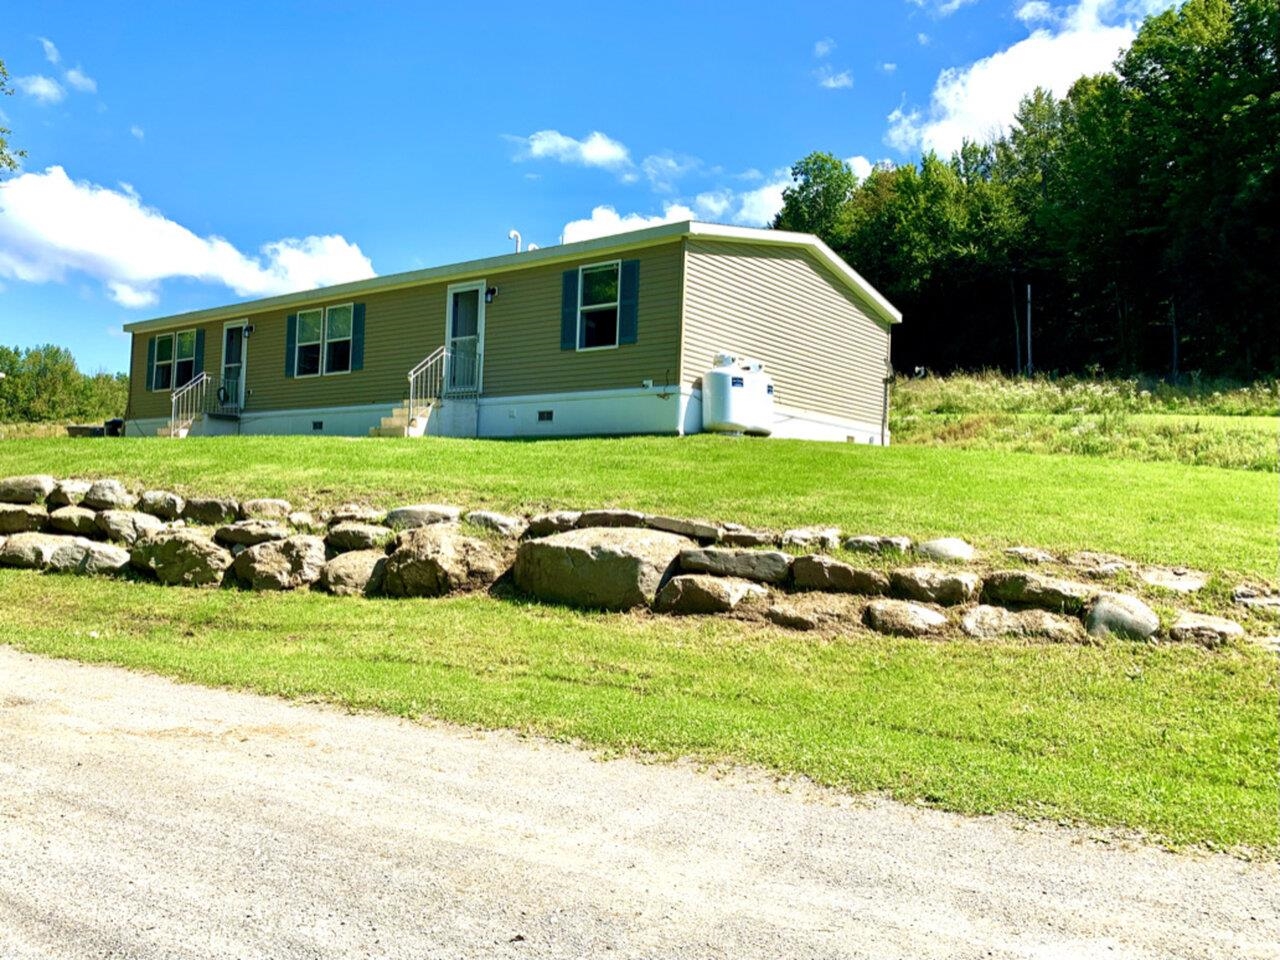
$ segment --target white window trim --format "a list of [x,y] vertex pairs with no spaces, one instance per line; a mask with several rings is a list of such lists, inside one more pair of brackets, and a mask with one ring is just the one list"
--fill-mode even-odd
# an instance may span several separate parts
[[[453,298],[456,293],[474,290],[478,292],[478,308],[476,346],[479,362],[476,377],[475,393],[479,394],[483,388],[484,347],[485,337],[486,306],[485,297],[488,286],[487,280],[481,280],[450,284],[446,290],[444,345],[448,348],[452,341],[451,332],[453,317]],[[447,383],[448,371],[445,371],[445,382]]]
[[[582,265],[578,269],[577,321],[575,340],[575,352],[593,352],[616,349],[620,346],[621,308],[621,259]],[[618,273],[617,298],[613,303],[615,310],[615,340],[613,344],[590,347],[582,347],[583,327],[583,319],[584,271],[612,265]],[[592,304],[589,309],[593,310],[608,308],[609,304]]]
[[[177,337],[184,333],[191,333],[193,337],[193,355],[190,359],[193,367],[192,380],[202,371],[195,369],[196,350],[195,339],[198,335],[198,328],[193,327],[155,335],[156,351],[157,358],[160,340],[168,339],[173,343],[170,360],[166,361],[161,361],[153,357],[151,367],[151,377],[152,387],[151,392],[170,393],[179,388],[176,384],[177,366],[179,359],[177,355]],[[168,387],[156,387],[156,371],[161,366],[167,366],[170,370],[170,383]]]
[[[353,351],[355,327],[354,301],[329,305],[324,308],[322,324],[321,357],[321,370],[323,375],[328,376],[348,375],[353,372],[351,368],[351,363],[354,357]],[[349,335],[344,338],[338,338],[332,342],[340,342],[344,340],[353,346],[349,351],[348,368],[344,370],[330,371],[328,367],[329,325],[329,311],[338,308],[347,307],[351,314],[351,326]]]
[[[294,379],[306,379],[323,376],[324,368],[324,339],[325,311],[323,307],[314,307],[299,311],[295,315]],[[304,344],[300,339],[301,314],[315,312],[320,313],[320,333],[318,341],[308,341]],[[316,373],[306,374],[301,374],[299,361],[300,351],[303,346],[311,346],[317,342],[319,346],[319,361]]]

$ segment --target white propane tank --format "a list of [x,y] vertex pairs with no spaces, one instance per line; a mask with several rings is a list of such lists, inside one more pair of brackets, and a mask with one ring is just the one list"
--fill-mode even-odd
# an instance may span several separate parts
[[729,353],[720,353],[715,356],[712,369],[704,374],[702,396],[703,428],[709,431],[768,436],[772,432],[773,414],[773,382],[763,370],[763,363],[757,360],[741,359]]

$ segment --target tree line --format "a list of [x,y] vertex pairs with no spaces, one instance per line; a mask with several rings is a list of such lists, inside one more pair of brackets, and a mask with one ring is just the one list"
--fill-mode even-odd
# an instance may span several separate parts
[[918,365],[940,370],[985,368],[1154,373],[1176,378],[1187,372],[1244,378],[1280,373],[1280,5],[1274,0],[1190,0],[1179,8],[1147,18],[1112,73],[1081,77],[1061,99],[1040,88],[1022,100],[1009,132],[988,142],[967,142],[948,159],[927,152],[917,164],[879,165],[861,182],[846,163],[829,153],[813,153],[797,163],[774,227],[816,233],[903,311],[906,321],[894,331],[894,362],[900,371]]
[[0,423],[52,422],[78,421],[100,423],[106,419],[123,416],[128,398],[128,374],[86,374],[79,371],[70,350],[52,345],[45,345],[25,350],[0,346],[0,419]]

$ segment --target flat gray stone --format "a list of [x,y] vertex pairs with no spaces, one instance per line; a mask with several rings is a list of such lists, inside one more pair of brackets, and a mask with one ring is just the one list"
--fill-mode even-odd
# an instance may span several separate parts
[[1025,570],[1006,570],[993,572],[986,577],[982,595],[985,602],[1014,607],[1034,607],[1058,612],[1079,613],[1091,597],[1098,592],[1093,585],[1048,576]]
[[840,547],[840,530],[835,527],[802,527],[789,529],[783,532],[781,539],[781,546],[791,546],[815,550],[834,550]]
[[88,537],[101,535],[97,522],[98,514],[94,511],[87,508],[72,506],[63,506],[52,511],[49,515],[49,527],[61,533]]
[[757,583],[741,579],[699,574],[684,574],[672,578],[658,592],[655,602],[655,609],[661,612],[684,615],[697,614],[718,614],[731,612],[749,598],[761,598],[767,595],[767,589]]
[[46,503],[52,510],[64,506],[79,505],[91,486],[91,482],[87,480],[71,479],[64,479],[56,482],[52,491],[47,495]]
[[385,548],[396,534],[388,527],[370,524],[353,522],[344,522],[331,527],[325,537],[326,544],[333,549],[339,551],[364,551],[377,549],[385,554]]
[[793,557],[781,551],[755,550],[742,548],[708,547],[684,549],[680,555],[680,566],[683,571],[695,573],[705,573],[725,577],[735,577],[765,583],[779,584],[785,582],[790,576]]
[[752,529],[736,523],[724,523],[722,527],[722,534],[719,542],[726,546],[749,547],[774,546],[779,544],[780,538],[776,533],[766,530]]
[[317,536],[301,534],[284,539],[264,542],[248,547],[236,556],[233,565],[233,572],[240,581],[255,591],[286,591],[308,586],[320,579],[326,564],[326,552],[323,540]]
[[234,523],[239,519],[239,504],[235,499],[214,497],[187,497],[182,512],[182,518],[193,524],[214,527]]
[[619,509],[596,509],[582,512],[576,523],[576,528],[613,527],[642,528],[647,525],[648,518],[646,514],[635,511]]
[[289,501],[277,498],[254,498],[240,503],[240,516],[244,519],[267,519],[285,521],[293,509]]
[[437,504],[418,504],[396,508],[386,514],[385,525],[394,529],[408,529],[440,523],[456,523],[460,518],[461,510],[453,506]]
[[796,589],[853,593],[873,596],[889,593],[890,581],[886,574],[877,570],[857,568],[824,555],[811,555],[795,558],[792,567],[792,577]]
[[1035,565],[1058,562],[1058,558],[1054,554],[1039,548],[1027,546],[1017,546],[1004,549],[1005,554],[1022,560],[1027,563]]
[[128,545],[132,545],[146,533],[157,531],[163,527],[163,521],[153,515],[131,510],[114,510],[108,509],[98,513],[96,519],[97,528],[107,539]]
[[42,530],[48,522],[48,512],[44,506],[35,504],[22,504],[0,503],[0,534],[12,534]]
[[967,635],[982,639],[993,639],[1006,636],[1048,639],[1055,642],[1078,642],[1084,638],[1084,630],[1078,618],[1064,616],[1033,608],[1017,611],[998,606],[980,605],[967,611],[961,619],[961,629]]
[[1132,562],[1115,555],[1093,551],[1078,551],[1068,556],[1065,562],[1069,565],[1078,568],[1084,575],[1097,579],[1103,579],[1112,577],[1122,572],[1134,570],[1135,566]]
[[387,515],[385,510],[364,504],[354,503],[344,503],[335,508],[329,515],[328,521],[330,525],[346,522],[353,522],[382,525]]
[[325,525],[318,520],[313,514],[307,511],[294,511],[288,515],[288,523],[299,532],[316,533],[321,532]]
[[1146,567],[1139,570],[1139,577],[1145,584],[1179,593],[1190,593],[1200,591],[1208,581],[1208,574],[1182,567],[1178,568]]
[[1221,646],[1233,639],[1243,637],[1245,632],[1240,624],[1227,618],[1191,612],[1181,612],[1171,627],[1169,633],[1171,639],[1177,642],[1197,643],[1206,646]]
[[677,570],[681,551],[695,545],[689,539],[672,533],[641,528],[584,528],[523,541],[518,550],[514,572],[515,582],[520,589],[536,598],[586,608],[624,610],[652,604],[663,581]]
[[464,519],[473,525],[511,539],[518,539],[523,535],[529,524],[523,517],[509,515],[487,510],[475,510],[466,514]]
[[905,554],[911,551],[914,542],[908,537],[900,536],[859,535],[844,539],[843,545],[844,549],[853,552],[857,552],[877,554]]
[[214,534],[214,540],[227,547],[242,546],[247,547],[266,542],[284,540],[290,536],[290,529],[283,524],[269,519],[251,519],[238,521],[219,527]]
[[563,532],[576,528],[581,513],[576,511],[554,511],[534,516],[529,522],[528,526],[523,536],[527,539],[544,537]]
[[170,491],[160,490],[146,490],[141,495],[138,502],[138,510],[153,515],[164,521],[174,521],[182,516],[186,500],[177,494]]
[[30,504],[43,503],[56,486],[56,479],[48,475],[27,475],[10,477],[0,479],[0,503],[19,504]]
[[971,602],[976,598],[983,583],[977,575],[967,572],[956,572],[927,567],[911,567],[892,570],[889,575],[892,593],[899,598],[943,605],[953,605]]
[[4,566],[28,569],[44,569],[49,563],[55,551],[66,543],[71,538],[49,534],[34,532],[20,532],[7,537],[0,549],[0,566]]
[[96,510],[133,510],[137,503],[137,498],[121,481],[114,479],[103,479],[92,482],[81,501],[81,505]]
[[1148,640],[1158,632],[1160,625],[1158,616],[1139,598],[1123,594],[1106,592],[1099,595],[1090,605],[1084,617],[1085,628],[1091,636],[1100,637],[1110,634],[1133,640]]
[[1246,583],[1233,589],[1233,599],[1235,603],[1245,607],[1259,612],[1275,614],[1280,612],[1280,595],[1266,588],[1260,588]]
[[915,552],[920,556],[938,561],[969,562],[973,560],[976,554],[974,547],[962,539],[953,537],[943,537],[929,540],[916,545]]
[[713,543],[721,539],[723,532],[721,527],[708,521],[686,519],[664,516],[649,516],[647,525],[653,529],[674,533],[704,542]]
[[881,633],[904,636],[921,636],[936,633],[945,628],[948,622],[945,615],[933,609],[909,601],[889,599],[880,599],[869,602],[864,613],[864,623],[870,628]]
[[789,603],[783,602],[773,604],[767,607],[764,614],[766,619],[773,624],[788,629],[806,631],[818,629],[823,624],[823,618],[815,611],[804,609]]
[[81,537],[76,537],[58,547],[49,559],[48,570],[55,572],[83,575],[117,575],[126,570],[130,563],[130,550],[112,544],[94,541]]
[[339,554],[326,564],[318,584],[325,590],[338,596],[373,596],[380,592],[384,578],[387,556],[383,550],[356,550]]
[[189,529],[162,529],[141,538],[133,547],[131,553],[131,565],[156,577],[162,584],[199,587],[220,584],[233,561],[231,553],[200,532]]
[[381,590],[389,596],[402,597],[434,597],[462,591],[487,589],[506,570],[505,559],[492,544],[482,539],[465,535],[455,524],[431,524],[406,530],[397,539],[395,548],[387,559]]

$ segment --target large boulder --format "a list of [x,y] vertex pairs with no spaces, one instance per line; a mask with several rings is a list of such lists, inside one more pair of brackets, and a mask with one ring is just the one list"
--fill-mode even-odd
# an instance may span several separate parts
[[82,536],[99,536],[100,532],[97,523],[98,514],[91,509],[75,506],[64,506],[53,510],[49,515],[49,526],[58,532]]
[[212,497],[191,497],[186,499],[181,515],[188,523],[214,527],[236,522],[239,518],[239,505],[236,499]]
[[1227,618],[1191,612],[1181,612],[1171,627],[1169,633],[1171,639],[1178,642],[1191,642],[1209,646],[1220,646],[1235,638],[1244,637],[1244,631],[1240,624]]
[[409,529],[443,523],[456,523],[462,514],[460,508],[448,505],[436,504],[417,504],[396,508],[386,514],[385,525],[394,529]]
[[280,523],[265,519],[249,519],[221,526],[214,532],[214,540],[228,547],[247,547],[271,541],[285,540],[290,534],[289,528]]
[[0,503],[19,504],[34,504],[43,502],[55,488],[57,482],[54,477],[46,475],[29,475],[4,478],[0,479]]
[[853,552],[858,552],[880,554],[905,554],[911,551],[913,544],[911,538],[903,536],[857,535],[845,539],[843,543],[844,549]]
[[606,527],[643,527],[647,525],[648,516],[642,512],[620,509],[598,509],[582,512],[576,524],[577,528]]
[[43,505],[0,503],[0,534],[12,534],[42,530],[48,522],[48,513]]
[[778,545],[780,538],[773,531],[752,529],[736,523],[723,523],[722,532],[719,542],[727,546],[748,547],[771,546]]
[[132,510],[136,506],[138,498],[120,481],[115,479],[101,479],[93,482],[82,499],[81,505],[96,510]]
[[183,512],[185,505],[184,499],[176,493],[162,490],[146,490],[141,494],[138,504],[138,510],[153,515],[164,521],[173,521],[179,519]]
[[381,590],[389,596],[412,597],[440,596],[463,590],[484,589],[493,583],[507,569],[503,557],[491,544],[481,539],[465,535],[454,525],[433,524],[407,530],[397,538],[395,548],[387,559]]
[[651,604],[664,580],[677,569],[681,551],[695,545],[688,538],[658,530],[614,527],[577,529],[521,543],[515,563],[515,580],[520,589],[540,599],[589,608],[624,610]]
[[240,505],[240,515],[244,520],[261,519],[286,520],[292,511],[292,505],[286,500],[275,498],[257,498],[244,501]]
[[79,505],[91,486],[91,482],[87,480],[70,479],[58,480],[46,499],[47,506],[53,509],[65,506]]
[[779,584],[785,582],[790,576],[793,559],[790,555],[779,551],[754,550],[742,548],[707,547],[686,549],[680,553],[680,566],[682,570],[697,573],[705,573],[725,577],[736,577],[759,582]]
[[1051,577],[1023,570],[995,571],[986,577],[982,594],[985,602],[1014,607],[1034,607],[1058,612],[1079,613],[1091,597],[1097,593],[1097,589],[1088,584]]
[[364,504],[348,502],[335,507],[328,515],[329,525],[334,525],[344,522],[353,522],[375,524],[382,524],[387,514],[386,510]]
[[325,538],[327,545],[335,551],[362,551],[385,547],[395,534],[390,528],[378,525],[354,522],[344,522],[335,525],[329,529]]
[[1079,642],[1085,634],[1078,618],[1064,616],[1033,608],[1015,611],[1004,607],[988,605],[979,605],[966,612],[961,621],[961,629],[967,635],[982,639],[993,639],[1006,636],[1042,638],[1057,642]]
[[319,583],[322,588],[335,595],[351,596],[356,595],[370,596],[380,592],[385,573],[387,554],[381,550],[354,550],[337,555],[325,565]]
[[5,566],[30,569],[43,569],[47,567],[53,555],[70,538],[36,532],[22,532],[8,536],[0,547],[0,566]]
[[1090,605],[1085,615],[1084,622],[1087,632],[1093,637],[1103,637],[1109,634],[1132,640],[1149,640],[1159,631],[1160,623],[1158,615],[1140,599],[1130,595],[1106,592],[1099,595]]
[[869,602],[864,613],[864,623],[876,632],[904,636],[920,636],[938,632],[947,625],[947,617],[939,611],[908,601],[889,599],[882,599]]
[[163,521],[150,514],[129,510],[105,510],[97,514],[96,523],[98,530],[109,539],[129,545],[133,544],[145,534],[159,530],[164,526]]
[[943,537],[929,540],[916,545],[915,552],[920,556],[937,561],[966,562],[972,561],[976,554],[974,547],[962,539],[951,537]]
[[140,538],[134,545],[131,552],[131,564],[136,568],[154,575],[161,583],[168,585],[203,586],[220,584],[233,561],[232,554],[200,532],[189,529],[163,529]]
[[649,516],[647,525],[653,529],[674,533],[704,542],[715,542],[721,539],[724,530],[718,525],[708,521],[662,516]]
[[486,510],[475,510],[466,514],[465,519],[468,523],[507,538],[518,539],[524,534],[528,526],[528,522],[522,517],[504,514]]
[[579,511],[568,511],[563,510],[549,512],[535,516],[530,520],[528,526],[523,534],[524,538],[540,538],[567,531],[575,528],[581,515]]
[[879,570],[857,568],[824,555],[810,555],[796,558],[792,566],[793,581],[796,589],[854,593],[875,596],[889,592],[890,582],[887,576]]
[[659,590],[655,602],[655,609],[674,614],[715,614],[732,612],[741,602],[749,598],[760,598],[767,595],[767,589],[749,580],[701,574],[687,574],[674,577]]
[[834,550],[839,548],[841,540],[839,528],[834,527],[805,527],[785,530],[781,538],[781,545],[797,547],[814,550]]
[[968,603],[976,598],[981,587],[981,580],[977,575],[966,572],[956,572],[927,567],[912,567],[892,570],[889,575],[893,594],[904,599],[948,605]]
[[253,590],[264,591],[283,591],[307,586],[319,580],[326,564],[325,542],[315,535],[296,535],[286,539],[263,542],[247,548],[236,557],[233,564],[233,572],[238,579]]
[[130,563],[130,551],[120,546],[91,540],[82,537],[64,538],[67,542],[58,546],[49,559],[48,566],[49,571],[85,575],[116,575],[126,570]]

